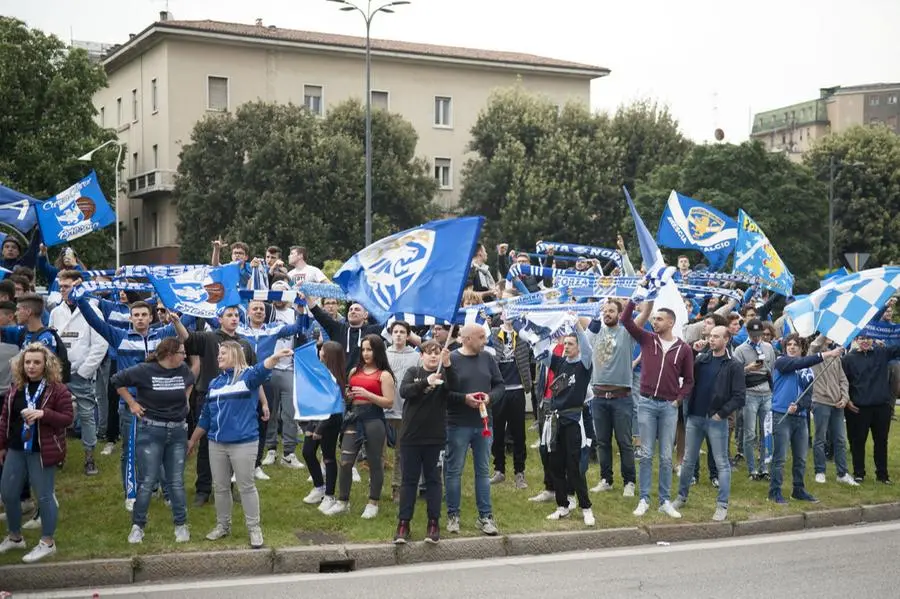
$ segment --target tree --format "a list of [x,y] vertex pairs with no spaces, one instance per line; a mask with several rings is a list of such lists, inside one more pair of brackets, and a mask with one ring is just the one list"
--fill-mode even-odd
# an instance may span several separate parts
[[[833,263],[840,266],[845,252],[863,252],[872,254],[867,266],[895,263],[900,259],[900,138],[884,125],[872,126],[858,126],[841,133],[822,138],[806,155],[804,160],[813,174],[827,185],[833,158],[835,168],[834,189],[835,246]],[[823,235],[827,236],[827,216]]]
[[[267,245],[305,245],[314,261],[346,257],[364,246],[364,126],[362,107],[354,100],[333,108],[324,121],[302,107],[258,102],[241,105],[234,114],[216,115],[196,123],[191,139],[182,152],[175,192],[179,218],[178,227],[183,261],[207,260],[211,241],[220,235],[228,241],[242,240],[250,245],[253,253],[259,256]],[[398,115],[377,110],[373,115],[373,234],[376,238],[426,222],[436,213],[431,201],[437,189],[425,163],[413,157],[417,138],[414,129]]]
[[[77,157],[115,136],[114,132],[102,129],[94,120],[96,112],[92,102],[93,94],[106,86],[106,76],[101,66],[91,62],[83,49],[68,49],[58,38],[27,27],[22,21],[0,16],[0,155],[0,180],[5,185],[39,199],[45,199],[67,188],[94,168],[105,195],[112,205],[115,201],[114,182],[115,147],[96,153],[91,165],[77,161]],[[74,241],[72,245],[84,263],[95,269],[108,265],[113,261],[113,226]]]

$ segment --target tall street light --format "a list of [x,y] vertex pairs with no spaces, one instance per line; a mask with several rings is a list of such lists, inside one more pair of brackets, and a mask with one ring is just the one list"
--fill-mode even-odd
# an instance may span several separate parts
[[118,145],[118,153],[115,165],[115,214],[116,218],[115,229],[115,242],[116,270],[120,269],[120,238],[119,211],[120,165],[122,157],[124,144],[119,139],[114,139],[108,141],[79,157],[78,161],[90,162],[94,153],[109,145],[114,144]]
[[339,9],[346,12],[355,11],[360,13],[365,21],[366,31],[365,59],[366,75],[365,134],[365,242],[368,247],[372,242],[372,143],[371,76],[371,40],[370,36],[371,24],[374,17],[378,12],[391,14],[395,11],[391,7],[411,4],[410,0],[398,0],[389,2],[373,9],[371,0],[367,0],[367,6],[365,10],[347,0],[325,0],[334,3],[344,5]]
[[840,167],[848,166],[853,167],[864,166],[865,163],[859,161],[847,162],[842,161],[836,158],[832,153],[829,160],[829,189],[828,206],[829,210],[828,221],[829,242],[828,257],[828,268],[829,272],[833,270],[834,250],[834,187],[837,170]]

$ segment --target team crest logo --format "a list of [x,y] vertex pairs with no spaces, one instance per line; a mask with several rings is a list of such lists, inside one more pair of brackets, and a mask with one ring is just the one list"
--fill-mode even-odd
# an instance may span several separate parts
[[706,240],[722,230],[725,225],[725,221],[704,207],[696,206],[690,209],[687,216],[690,234],[698,242]]
[[434,247],[436,232],[430,229],[417,229],[386,238],[361,251],[358,255],[359,260],[365,271],[365,276],[374,299],[383,310],[389,310],[398,298],[414,286],[428,263]]

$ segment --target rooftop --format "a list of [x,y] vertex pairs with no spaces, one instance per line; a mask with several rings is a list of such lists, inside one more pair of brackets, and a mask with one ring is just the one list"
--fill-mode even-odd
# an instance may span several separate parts
[[827,109],[823,99],[817,99],[758,113],[754,116],[751,135],[755,135],[792,127],[797,127],[819,122],[828,123]]

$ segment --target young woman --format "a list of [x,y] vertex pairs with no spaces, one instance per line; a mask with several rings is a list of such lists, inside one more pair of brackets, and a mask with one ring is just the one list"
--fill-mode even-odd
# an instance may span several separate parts
[[57,551],[54,539],[58,513],[54,484],[56,469],[66,458],[66,430],[74,418],[71,395],[66,385],[61,382],[61,366],[55,355],[42,343],[31,343],[12,362],[13,386],[3,403],[0,415],[0,464],[4,465],[0,484],[0,495],[6,508],[8,535],[0,545],[0,554],[16,549],[23,550],[27,548],[22,533],[21,494],[24,487],[26,474],[37,495],[41,518],[42,535],[39,544],[22,558],[25,563],[33,563]]
[[260,405],[264,420],[268,420],[269,412],[265,398],[258,391],[259,387],[268,380],[278,360],[292,355],[293,351],[288,348],[278,350],[261,364],[248,367],[241,344],[233,341],[220,343],[217,360],[219,369],[224,372],[210,382],[206,400],[203,405],[199,421],[188,443],[188,454],[192,452],[202,436],[209,434],[209,458],[215,497],[217,525],[205,538],[212,541],[218,540],[230,534],[233,502],[231,491],[232,472],[239,490],[252,549],[263,547],[263,538],[260,522],[259,496],[255,484],[254,473],[258,447],[259,429],[257,410]]
[[[175,540],[180,543],[190,541],[190,535],[187,526],[186,496],[184,486],[184,471],[187,443],[187,425],[188,401],[195,377],[185,362],[185,347],[176,337],[162,339],[148,361],[118,372],[111,381],[117,392],[125,401],[130,412],[138,417],[135,447],[138,474],[140,478],[132,514],[132,526],[128,539],[129,543],[136,544],[142,542],[153,488],[160,484],[160,465],[164,468],[175,528]],[[129,392],[129,388],[136,388],[136,397]]]
[[348,512],[352,475],[352,467],[360,450],[364,444],[370,471],[369,501],[362,514],[363,519],[376,518],[383,484],[383,452],[386,436],[384,409],[392,406],[395,395],[395,380],[389,364],[383,339],[378,335],[371,334],[363,337],[358,364],[349,373],[349,383],[350,411],[344,420],[339,471],[339,498],[325,514],[334,515]]
[[[335,503],[334,497],[337,475],[336,448],[344,413],[335,413],[327,419],[312,423],[305,436],[302,451],[303,457],[313,481],[314,489],[303,499],[305,503],[313,505],[318,503],[320,512],[326,513]],[[342,391],[347,388],[345,353],[342,345],[333,341],[326,341],[319,350],[319,357],[334,377]],[[320,447],[325,468],[324,478],[316,453]]]

